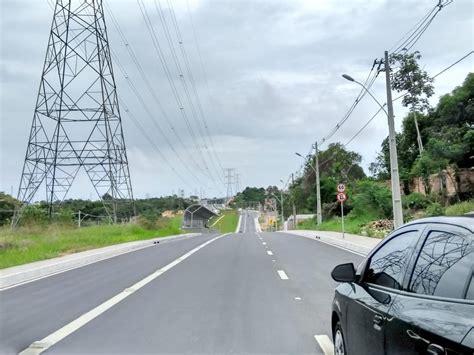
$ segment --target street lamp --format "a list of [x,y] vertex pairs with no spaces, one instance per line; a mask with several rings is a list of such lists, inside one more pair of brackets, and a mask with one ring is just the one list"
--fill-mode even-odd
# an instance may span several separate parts
[[[321,204],[320,184],[319,167],[318,153],[317,142],[315,144],[315,162],[314,167],[310,165],[312,169],[313,169],[315,173],[316,187],[316,200],[317,198],[316,215],[317,225],[319,225],[322,223]],[[295,153],[296,155],[304,159],[306,159],[307,158],[303,157],[300,153],[296,152]]]
[[386,114],[388,115],[388,114],[384,106],[387,104],[382,105],[371,92],[365,85],[358,81],[353,78],[347,74],[343,74],[342,77],[349,81],[354,82],[361,86],[373,99]]
[[392,204],[394,220],[394,227],[397,228],[403,224],[403,216],[401,200],[401,196],[398,163],[396,141],[396,135],[395,131],[393,109],[391,92],[390,81],[390,76],[388,62],[388,55],[386,51],[385,56],[385,62],[387,94],[387,103],[388,113],[385,109],[375,97],[366,86],[353,78],[347,74],[343,74],[342,77],[349,81],[354,82],[361,86],[373,99],[386,114],[387,114],[389,130],[389,139],[390,161],[391,176],[392,198]]

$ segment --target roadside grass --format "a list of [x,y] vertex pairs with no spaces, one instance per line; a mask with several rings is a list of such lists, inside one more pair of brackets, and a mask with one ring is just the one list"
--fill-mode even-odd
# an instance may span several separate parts
[[[326,231],[342,232],[342,225],[340,217],[332,217],[331,219],[325,220],[318,226],[315,219],[311,219],[303,221],[298,224],[298,228],[301,229],[315,230]],[[344,228],[346,233],[362,235],[362,226],[370,222],[375,219],[368,216],[352,216],[350,214],[344,217]]]
[[474,211],[474,200],[468,200],[470,201],[466,201],[454,204],[445,208],[445,215],[450,216],[460,216],[470,212]]
[[212,228],[216,229],[217,230],[222,233],[224,233],[235,232],[235,231],[237,227],[239,216],[237,211],[235,210],[223,210],[219,216],[214,218],[210,221],[209,225],[211,225],[223,215],[224,215]]
[[45,226],[20,227],[14,230],[9,227],[0,227],[0,269],[32,262],[61,256],[87,250],[121,243],[155,238],[178,234],[182,233],[181,228],[182,216],[166,219],[166,224],[161,228],[148,230],[136,224],[103,225],[78,228],[70,226],[53,225]]

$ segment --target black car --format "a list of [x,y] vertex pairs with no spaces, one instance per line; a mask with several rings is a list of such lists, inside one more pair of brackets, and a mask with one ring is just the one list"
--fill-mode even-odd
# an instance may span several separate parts
[[418,220],[407,224],[394,231],[377,246],[359,266],[356,271],[352,263],[338,265],[332,272],[333,279],[342,283],[336,287],[332,310],[332,326],[335,354],[474,354],[474,247],[473,243],[474,225],[474,217],[432,217]]

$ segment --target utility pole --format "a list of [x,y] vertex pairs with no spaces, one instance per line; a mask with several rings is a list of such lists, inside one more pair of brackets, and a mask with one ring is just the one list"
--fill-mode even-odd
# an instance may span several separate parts
[[281,210],[282,226],[282,230],[284,229],[284,225],[285,221],[284,216],[284,203],[283,190],[281,190],[281,200],[280,202],[281,206]]
[[[292,196],[292,203],[293,221],[293,226],[292,226],[295,231],[297,225],[296,224],[296,212],[295,199],[293,195]],[[294,176],[293,172],[291,176],[292,180],[292,186],[294,183]]]
[[319,153],[318,148],[318,144],[319,143],[315,142],[315,165],[316,185],[316,189],[317,207],[316,211],[317,217],[317,225],[319,225],[322,223],[321,204],[320,184],[319,165],[319,159],[318,157]]
[[393,107],[391,87],[390,76],[390,69],[388,51],[385,51],[385,60],[384,60],[386,79],[387,103],[388,114],[389,138],[390,164],[391,174],[392,199],[394,223],[394,228],[400,227],[403,223],[403,218],[401,198],[399,174],[395,131]]

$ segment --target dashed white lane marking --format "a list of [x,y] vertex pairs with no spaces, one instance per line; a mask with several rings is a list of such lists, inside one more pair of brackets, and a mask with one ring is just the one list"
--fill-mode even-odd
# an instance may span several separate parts
[[334,355],[334,349],[333,344],[329,337],[326,335],[314,335],[314,337],[319,346],[325,355]]
[[267,253],[269,255],[273,255],[273,252],[268,250]]
[[262,245],[267,245],[267,243],[266,242],[262,242]]
[[284,272],[286,271],[281,270],[279,270],[277,271],[279,275],[282,280],[287,280],[289,279],[286,273]]
[[210,240],[200,245],[158,270],[149,275],[108,300],[59,329],[39,341],[34,342],[26,349],[19,353],[19,355],[35,355],[40,354],[94,319],[98,316],[103,313],[135,292],[177,265],[201,249],[215,241],[229,234],[230,233],[226,233]]
[[272,262],[276,262],[276,260],[274,259],[272,259]]
[[296,297],[293,299],[297,300],[301,300],[301,297]]

